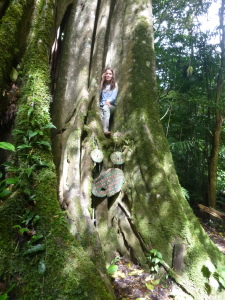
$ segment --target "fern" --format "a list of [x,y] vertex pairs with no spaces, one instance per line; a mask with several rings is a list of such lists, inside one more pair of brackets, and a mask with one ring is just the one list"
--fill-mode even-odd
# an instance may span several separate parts
[[181,187],[182,192],[185,198],[189,201],[190,199],[189,192],[183,187]]

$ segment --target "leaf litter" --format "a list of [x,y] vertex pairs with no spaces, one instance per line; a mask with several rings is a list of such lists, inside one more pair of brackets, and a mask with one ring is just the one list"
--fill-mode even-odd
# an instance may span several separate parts
[[[118,266],[117,270],[111,275],[113,287],[115,294],[117,300],[171,300],[179,298],[180,299],[189,299],[187,295],[183,294],[181,289],[179,287],[171,278],[165,279],[159,279],[159,275],[148,272],[144,270],[138,265],[134,264],[126,258],[122,257],[114,263]],[[211,239],[220,250],[225,255],[225,227],[219,230],[205,224],[201,222],[204,229]]]

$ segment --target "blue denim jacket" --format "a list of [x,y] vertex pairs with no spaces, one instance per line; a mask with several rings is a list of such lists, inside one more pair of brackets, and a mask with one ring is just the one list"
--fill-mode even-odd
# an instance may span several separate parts
[[110,100],[110,103],[115,106],[116,106],[116,99],[118,92],[118,85],[116,84],[115,88],[112,90],[110,90],[110,84],[108,85],[106,85],[105,89],[100,92],[100,105],[101,107],[104,106],[105,102],[108,100]]

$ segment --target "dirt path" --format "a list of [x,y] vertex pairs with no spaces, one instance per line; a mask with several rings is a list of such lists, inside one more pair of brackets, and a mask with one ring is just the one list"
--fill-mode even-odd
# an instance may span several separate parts
[[[120,258],[115,264],[118,266],[118,270],[112,275],[112,283],[116,296],[116,300],[169,300],[174,299],[174,294],[178,293],[180,295],[182,292],[176,284],[169,278],[165,280],[165,277],[160,279],[158,275],[147,272],[131,262],[124,258]],[[216,229],[208,225],[202,224],[203,227],[208,235],[221,251],[225,254],[225,226],[221,226]]]

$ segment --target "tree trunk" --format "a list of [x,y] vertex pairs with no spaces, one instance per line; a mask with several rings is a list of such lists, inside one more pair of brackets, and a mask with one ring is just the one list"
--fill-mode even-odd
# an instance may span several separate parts
[[[124,0],[97,0],[57,2],[55,9],[52,1],[37,1],[34,16],[34,21],[24,61],[24,81],[23,92],[16,123],[17,132],[16,139],[17,145],[23,146],[18,155],[19,166],[26,171],[20,179],[22,187],[6,200],[0,209],[1,250],[0,263],[0,279],[6,283],[16,283],[13,292],[18,299],[113,299],[105,268],[105,260],[108,262],[118,254],[126,256],[144,266],[146,262],[146,254],[151,248],[155,248],[163,254],[164,266],[181,285],[185,281],[187,291],[196,299],[207,299],[205,289],[208,279],[203,276],[202,269],[207,260],[219,268],[224,262],[224,257],[204,232],[182,194],[167,142],[159,120],[155,74],[151,4],[143,0],[136,1]],[[112,125],[113,134],[110,139],[105,138],[101,125],[99,113],[99,83],[104,66],[111,66],[116,72],[119,89],[118,104]],[[92,182],[100,173],[115,166],[110,160],[110,155],[116,151],[123,151],[126,158],[123,168],[125,182],[120,192],[110,198],[100,198],[92,196]],[[39,244],[44,245],[42,250],[26,254],[29,240],[26,233],[19,236],[15,241],[13,225],[18,225],[23,219],[30,224],[23,210],[29,207],[39,218],[37,225],[33,220],[30,228],[44,237]],[[56,127],[52,133],[52,149],[58,177],[58,191],[61,210],[57,201],[56,176],[51,154],[48,149],[50,120],[48,109],[51,97],[48,86],[49,78],[48,59],[53,41],[50,36],[60,23],[59,33],[51,59],[53,73],[51,114],[53,123]],[[179,278],[171,271],[174,248],[186,249],[182,255],[183,264],[179,264]],[[103,164],[95,164],[90,157],[91,151],[97,148],[104,152]],[[219,292],[215,297],[211,294],[210,299],[223,299],[225,293]],[[56,28],[53,24],[53,12],[57,12],[55,16]],[[42,273],[45,265],[47,271]],[[67,13],[63,19],[63,11]]]
[[115,299],[106,274],[105,263],[101,263],[101,269],[93,264],[81,246],[69,232],[67,223],[64,214],[60,208],[57,196],[57,181],[55,169],[49,147],[50,137],[49,131],[51,127],[49,111],[50,98],[49,79],[49,60],[52,41],[51,38],[53,26],[54,1],[37,1],[34,12],[32,26],[24,59],[24,68],[23,87],[15,127],[15,142],[21,147],[18,151],[16,175],[19,180],[18,189],[0,206],[0,230],[1,234],[0,247],[0,283],[6,286],[7,290],[12,290],[9,294],[10,299],[103,299]]
[[223,90],[224,90],[224,81],[225,59],[225,34],[224,21],[225,5],[225,1],[223,0],[221,2],[221,6],[219,14],[220,20],[221,39],[220,43],[221,53],[221,61],[217,81],[216,93],[215,104],[215,123],[214,127],[212,145],[211,152],[209,160],[209,171],[208,175],[209,181],[208,190],[208,200],[209,206],[215,208],[216,206],[216,195],[217,173],[218,161],[220,149],[221,135],[223,122],[223,118],[220,106],[221,106],[220,102]]

